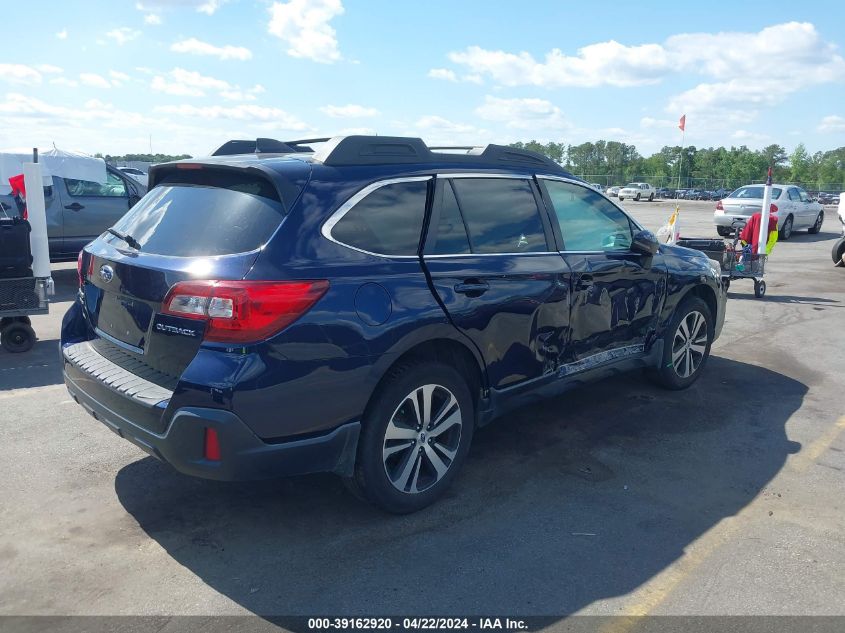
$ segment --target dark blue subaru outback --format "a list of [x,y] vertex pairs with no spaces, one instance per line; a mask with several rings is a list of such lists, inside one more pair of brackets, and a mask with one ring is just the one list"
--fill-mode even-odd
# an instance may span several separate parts
[[109,428],[184,473],[225,481],[319,472],[336,472],[364,497],[390,512],[411,512],[432,503],[450,485],[467,456],[474,431],[514,407],[623,370],[645,368],[665,387],[682,390],[699,378],[724,321],[725,300],[717,272],[701,252],[662,245],[614,203],[540,154],[493,145],[482,148],[430,148],[415,138],[352,136],[281,143],[270,139],[228,142],[210,158],[158,165],[150,171],[150,192],[115,225],[80,253],[78,298],[63,320],[61,345],[66,385],[74,399]]

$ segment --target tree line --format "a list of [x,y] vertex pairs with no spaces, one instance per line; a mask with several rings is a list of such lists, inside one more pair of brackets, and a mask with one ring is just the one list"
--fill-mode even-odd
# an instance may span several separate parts
[[737,147],[697,148],[693,146],[665,146],[659,151],[647,157],[640,154],[633,144],[602,140],[575,145],[553,142],[543,143],[533,141],[512,143],[513,147],[528,149],[544,154],[562,165],[571,173],[605,185],[618,185],[633,181],[647,181],[657,186],[677,187],[680,178],[680,187],[731,188],[765,180],[768,166],[773,167],[773,178],[778,182],[799,184],[810,190],[839,192],[845,189],[845,147],[810,154],[801,143],[789,155],[781,145],[773,144],[759,150],[753,150],[744,145]]
[[148,162],[154,164],[192,158],[192,156],[187,154],[174,155],[170,155],[158,153],[154,154],[145,153],[133,154],[127,154],[120,156],[104,155],[100,153],[93,155],[97,158],[103,158],[106,162],[111,164],[119,162]]

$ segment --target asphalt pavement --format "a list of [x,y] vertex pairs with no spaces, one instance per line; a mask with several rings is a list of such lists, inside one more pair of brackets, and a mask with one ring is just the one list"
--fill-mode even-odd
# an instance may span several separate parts
[[[630,615],[845,615],[845,379],[845,269],[833,268],[829,253],[840,227],[831,211],[820,235],[797,234],[776,246],[767,271],[768,295],[755,300],[750,281],[731,285],[726,324],[703,377],[687,392],[664,392],[633,372],[515,412],[477,434],[465,471],[443,501],[415,515],[389,516],[359,502],[331,475],[255,483],[210,482],[182,476],[116,436],[71,400],[61,381],[57,347],[61,318],[76,290],[75,264],[54,267],[58,293],[49,315],[32,319],[40,340],[31,352],[14,356],[0,350],[0,615],[207,615],[230,614],[289,615],[470,614],[549,615],[552,628],[564,628],[567,614]],[[682,203],[681,228],[685,236],[713,236],[712,203]],[[634,216],[654,231],[667,220],[674,203],[624,203]]]

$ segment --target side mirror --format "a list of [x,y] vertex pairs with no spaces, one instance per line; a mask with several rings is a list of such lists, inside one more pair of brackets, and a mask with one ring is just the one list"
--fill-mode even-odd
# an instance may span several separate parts
[[659,247],[659,243],[655,235],[651,231],[643,230],[634,234],[631,246],[632,251],[648,256],[654,256],[658,251]]

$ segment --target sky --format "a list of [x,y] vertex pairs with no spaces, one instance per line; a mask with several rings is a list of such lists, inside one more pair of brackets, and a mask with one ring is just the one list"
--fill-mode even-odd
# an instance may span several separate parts
[[481,145],[534,139],[575,144],[600,139],[634,143],[644,156],[683,140],[677,119],[686,113],[685,144],[699,147],[782,144],[790,151],[801,142],[812,152],[845,146],[845,62],[843,58],[845,2],[798,2],[619,2],[428,0],[139,0],[42,1],[16,3],[7,16],[0,49],[0,148],[48,147],[114,155],[145,152],[205,155],[229,139],[263,136],[285,140],[358,133],[419,136],[431,144]]

